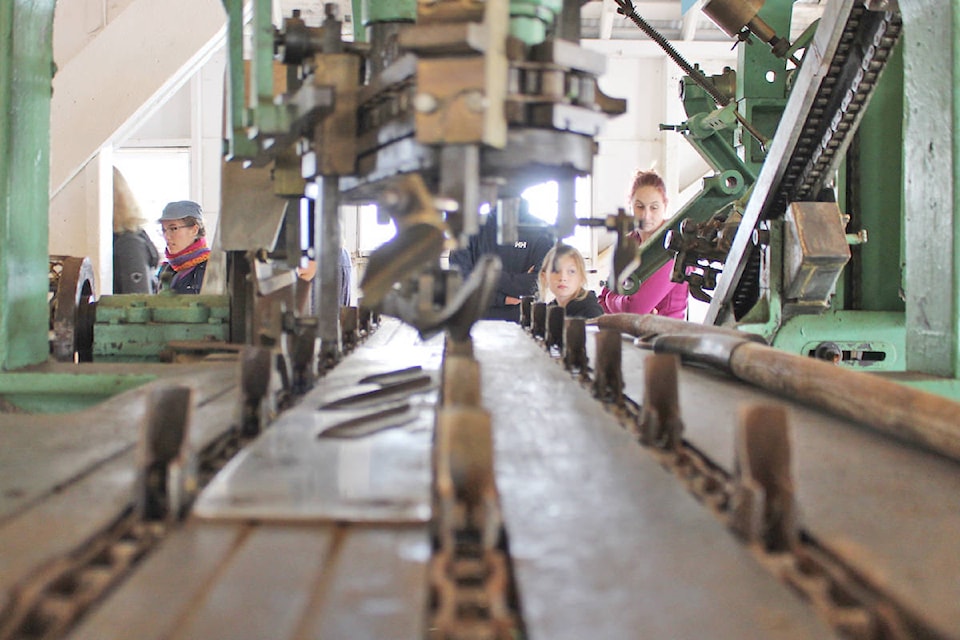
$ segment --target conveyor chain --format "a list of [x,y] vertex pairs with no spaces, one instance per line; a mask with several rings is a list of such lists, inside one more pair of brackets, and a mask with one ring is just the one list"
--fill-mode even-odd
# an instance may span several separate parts
[[[80,547],[40,569],[15,591],[5,610],[0,613],[0,640],[52,639],[61,637],[109,590],[125,578],[136,564],[162,540],[170,528],[166,521],[143,519],[131,505],[109,527]],[[208,445],[198,456],[198,480],[201,487],[251,439],[240,434],[239,429],[230,429]]]
[[772,206],[767,208],[764,217],[775,217],[781,215],[790,201],[815,200],[819,190],[829,181],[838,161],[837,153],[846,149],[886,63],[900,35],[902,23],[899,13],[870,11],[858,2],[845,25],[839,46],[819,93],[815,98],[794,151],[789,161]]
[[[642,406],[625,395],[621,364],[622,334],[618,329],[602,328],[596,334],[596,361],[588,367],[585,354],[570,354],[568,344],[582,350],[585,340],[582,321],[559,323],[566,327],[562,339],[548,339],[534,330],[529,334],[588,389],[653,456],[685,485],[691,494],[746,544],[760,565],[796,590],[819,616],[845,637],[869,640],[943,637],[917,616],[864,577],[864,572],[818,543],[815,532],[804,530],[797,521],[792,476],[782,470],[791,468],[789,427],[783,405],[751,405],[742,407],[735,446],[736,464],[732,475],[682,437],[683,428],[678,387],[680,358],[672,353],[658,353],[647,358],[644,367],[645,386]],[[562,308],[550,307],[550,316],[562,316]],[[580,362],[575,368],[567,362]]]
[[448,340],[444,355],[442,405],[437,414],[434,450],[434,551],[430,565],[430,579],[432,619],[428,637],[434,640],[511,640],[520,634],[520,619],[512,592],[511,568],[493,468],[493,435],[490,414],[480,406],[479,366],[466,342]]

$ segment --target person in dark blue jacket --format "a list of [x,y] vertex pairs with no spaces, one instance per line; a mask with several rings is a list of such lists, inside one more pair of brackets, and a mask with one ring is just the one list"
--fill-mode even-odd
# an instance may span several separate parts
[[174,293],[196,294],[200,293],[210,251],[206,244],[204,223],[200,205],[191,201],[175,201],[167,204],[163,211],[160,222],[166,244],[166,261],[161,268],[159,276],[162,289],[171,289]]
[[495,254],[501,258],[502,270],[496,294],[484,318],[519,322],[520,308],[520,296],[536,294],[538,275],[543,259],[554,243],[554,235],[551,227],[529,213],[525,200],[521,200],[519,213],[518,240],[510,245],[497,244],[497,216],[493,210],[476,236],[471,237],[467,248],[450,251],[449,264],[460,269],[465,280],[483,254]]

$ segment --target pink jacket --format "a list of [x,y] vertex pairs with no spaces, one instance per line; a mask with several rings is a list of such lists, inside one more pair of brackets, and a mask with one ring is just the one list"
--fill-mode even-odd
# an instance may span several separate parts
[[686,282],[680,283],[671,282],[670,278],[673,267],[671,260],[643,281],[638,291],[631,295],[616,294],[604,287],[599,296],[599,302],[606,313],[624,313],[647,314],[655,313],[662,316],[681,319],[685,319],[688,301],[688,286]]

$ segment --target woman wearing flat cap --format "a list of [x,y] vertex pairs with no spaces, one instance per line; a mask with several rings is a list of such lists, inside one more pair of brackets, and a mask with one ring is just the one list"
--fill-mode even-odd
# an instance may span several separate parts
[[177,293],[194,294],[200,293],[210,251],[206,244],[201,205],[191,201],[184,200],[167,203],[163,211],[160,222],[166,246],[165,254],[166,260],[159,273],[162,290],[168,288]]

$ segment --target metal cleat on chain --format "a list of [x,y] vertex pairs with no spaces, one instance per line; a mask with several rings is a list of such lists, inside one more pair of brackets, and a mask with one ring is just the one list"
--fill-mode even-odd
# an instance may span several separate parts
[[531,329],[532,317],[532,306],[535,300],[535,296],[530,295],[520,296],[520,318],[519,323],[521,327],[528,331]]
[[679,356],[671,354],[656,354],[647,358],[644,364],[644,376],[645,384],[642,410],[638,420],[641,444],[673,452],[680,446],[683,427],[683,423],[680,415],[678,385]]
[[750,542],[759,543],[769,552],[787,552],[797,548],[799,537],[786,408],[778,405],[751,405],[741,408],[735,443],[735,479],[730,508],[731,527]]
[[555,349],[558,353],[562,353],[563,345],[563,335],[565,316],[565,309],[556,304],[555,306],[547,307],[546,318],[546,327],[544,345],[548,351],[552,353]]
[[546,332],[546,303],[540,302],[534,302],[531,307],[531,334],[536,339],[544,339]]
[[623,390],[624,386],[621,366],[622,358],[622,340],[620,331],[610,329],[600,329],[596,335],[596,366],[593,390],[594,396],[602,401],[611,401],[618,407],[623,405]]
[[134,501],[138,518],[147,521],[169,521],[182,517],[197,488],[196,460],[189,443],[189,428],[192,410],[192,389],[178,384],[155,387],[147,397],[146,413],[137,447],[136,463],[137,467]]
[[441,404],[446,407],[455,406],[481,407],[481,383],[479,362],[469,355],[448,355],[443,358],[441,397]]
[[[430,637],[454,639],[488,638],[492,640],[507,640],[517,637],[517,622],[509,606],[507,597],[510,583],[508,561],[501,547],[502,523],[494,477],[492,427],[489,413],[478,406],[449,405],[437,413],[434,467],[435,531],[438,549],[431,560],[430,577],[434,604]],[[455,401],[445,392],[445,406]],[[460,363],[469,368],[466,358],[459,357]],[[454,369],[448,369],[444,376],[454,375]],[[456,398],[470,402],[473,398]]]
[[358,344],[360,339],[359,322],[359,315],[358,308],[354,306],[346,306],[340,308],[340,318],[341,342],[345,353],[352,351]]
[[564,367],[569,371],[578,373],[584,378],[588,372],[588,357],[586,347],[586,328],[585,321],[581,318],[566,318],[564,324],[563,361]]
[[241,433],[246,436],[255,436],[261,432],[263,425],[263,401],[268,392],[271,376],[271,370],[272,350],[263,347],[245,346],[241,354],[240,369],[242,395],[241,420]]
[[314,378],[313,364],[315,359],[316,341],[318,334],[318,326],[316,318],[298,318],[293,332],[288,333],[286,338],[292,372],[290,383],[290,391],[295,394],[303,394],[313,386]]

